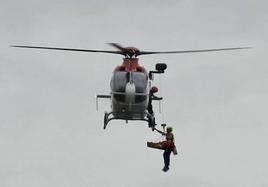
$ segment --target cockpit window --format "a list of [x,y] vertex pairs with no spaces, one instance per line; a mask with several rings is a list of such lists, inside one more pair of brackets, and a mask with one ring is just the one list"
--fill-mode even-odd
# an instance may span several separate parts
[[114,98],[118,101],[121,102],[125,102],[125,95],[124,94],[120,94],[116,93],[118,94],[114,94]]
[[117,92],[125,92],[125,86],[127,83],[128,82],[127,77],[127,72],[121,71],[117,71],[116,73],[115,71],[111,80],[111,87],[112,91]]
[[115,71],[113,75],[111,81],[111,89],[113,93],[114,98],[118,101],[121,102],[125,102],[126,98],[125,92],[126,86],[128,82],[133,82],[135,86],[135,90],[137,94],[135,97],[135,102],[138,103],[145,101],[147,97],[146,94],[147,94],[148,80],[148,75],[143,72],[133,72]]
[[147,86],[148,82],[148,80],[147,82],[148,78],[146,74],[141,72],[133,72],[132,75],[132,81],[134,82],[136,89],[136,93],[145,93],[146,91]]
[[138,103],[144,102],[146,99],[147,98],[146,95],[136,95],[135,98],[135,102]]

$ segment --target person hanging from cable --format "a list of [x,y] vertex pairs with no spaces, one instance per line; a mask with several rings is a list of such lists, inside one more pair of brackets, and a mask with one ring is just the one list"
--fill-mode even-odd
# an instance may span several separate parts
[[[174,139],[175,141],[174,135],[172,131],[172,126],[171,128],[170,126],[166,128],[166,133],[165,130],[161,131],[155,128],[153,129],[155,130],[165,137],[166,140],[161,142],[155,143],[151,142],[147,142],[147,146],[153,148],[160,149],[164,150],[163,156],[164,162],[164,166],[162,170],[165,172],[166,172],[169,170],[170,160],[170,156],[172,151],[174,155],[177,155],[177,152]],[[162,124],[164,130],[165,127],[165,124]]]

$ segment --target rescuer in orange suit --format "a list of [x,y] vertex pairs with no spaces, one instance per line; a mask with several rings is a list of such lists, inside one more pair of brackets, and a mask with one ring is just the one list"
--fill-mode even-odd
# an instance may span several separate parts
[[[155,130],[166,137],[166,141],[162,142],[161,141],[162,145],[162,146],[164,150],[163,156],[164,160],[164,168],[162,169],[165,173],[166,172],[169,170],[170,160],[170,156],[171,152],[176,150],[174,142],[174,134],[172,132],[172,127],[167,127],[166,131],[168,132],[163,132],[155,128],[153,129]],[[174,152],[174,154],[177,154],[177,151],[176,153]]]

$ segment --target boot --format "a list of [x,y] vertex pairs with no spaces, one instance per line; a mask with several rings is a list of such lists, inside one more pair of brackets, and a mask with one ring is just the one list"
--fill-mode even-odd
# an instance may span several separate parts
[[169,167],[165,166],[164,167],[162,170],[162,171],[167,172],[169,169]]

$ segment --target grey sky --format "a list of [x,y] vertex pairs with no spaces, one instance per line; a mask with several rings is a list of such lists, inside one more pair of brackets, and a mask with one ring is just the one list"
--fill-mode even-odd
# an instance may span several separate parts
[[[144,186],[221,186],[268,186],[267,116],[268,102],[267,46],[268,34],[268,2],[263,0],[208,0],[196,1],[192,0],[166,1],[100,1],[26,0],[22,1],[14,0],[6,1],[0,0],[0,162],[0,187],[65,187]],[[113,68],[121,62],[121,57],[107,54],[94,54],[10,48],[12,44],[98,49],[113,49],[106,42],[117,42],[127,46],[134,46],[146,50],[177,50],[249,46],[254,47],[249,50],[194,54],[145,56],[140,58],[140,63],[150,70],[158,62],[166,62],[168,66],[167,73],[161,78],[157,77],[155,84],[161,89],[160,94],[164,97],[163,114],[157,114],[157,120],[166,122],[174,127],[179,155],[171,158],[171,170],[167,173],[162,172],[162,152],[146,148],[146,141],[156,140],[160,135],[151,132],[143,122],[131,122],[127,125],[123,122],[112,122],[104,132],[102,128],[104,110],[109,110],[110,103],[106,101],[100,102],[100,112],[95,111],[95,93],[109,93],[109,82]]]

